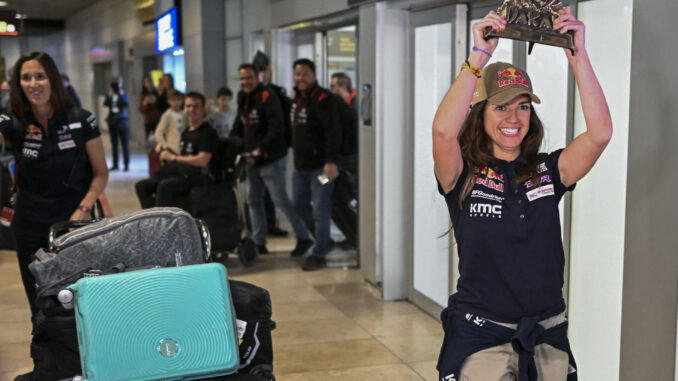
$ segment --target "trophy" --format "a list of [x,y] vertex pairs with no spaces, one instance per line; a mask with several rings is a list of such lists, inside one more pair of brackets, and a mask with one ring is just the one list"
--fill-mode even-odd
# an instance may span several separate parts
[[558,12],[562,7],[562,2],[555,0],[504,0],[503,4],[498,8],[497,13],[505,18],[507,22],[507,27],[503,30],[491,30],[485,33],[484,38],[499,37],[529,42],[528,54],[530,54],[533,48],[535,43],[550,45],[569,49],[574,54],[573,32],[569,31],[563,34],[553,30],[553,25],[555,20],[558,16]]

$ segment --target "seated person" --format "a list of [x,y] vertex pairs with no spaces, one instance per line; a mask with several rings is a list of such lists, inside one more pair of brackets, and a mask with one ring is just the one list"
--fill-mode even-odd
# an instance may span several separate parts
[[164,149],[160,154],[160,159],[165,163],[152,177],[138,182],[135,187],[142,208],[149,208],[155,206],[175,206],[177,197],[187,194],[192,187],[211,184],[213,177],[209,170],[210,166],[210,161],[217,151],[219,139],[217,133],[204,119],[204,111],[205,99],[203,95],[197,92],[189,92],[185,97],[184,110],[189,126],[181,135],[179,154]]

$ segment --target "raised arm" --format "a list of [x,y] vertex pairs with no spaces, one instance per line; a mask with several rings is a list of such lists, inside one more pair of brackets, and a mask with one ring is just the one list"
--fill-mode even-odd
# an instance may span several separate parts
[[[453,189],[463,168],[463,161],[457,137],[458,132],[467,114],[478,78],[469,69],[463,69],[458,75],[439,106],[434,118],[432,131],[433,143],[433,152],[436,176],[446,194]],[[473,38],[476,47],[490,54],[496,49],[498,38],[493,38],[485,42],[482,36],[485,29],[503,29],[506,25],[505,19],[494,12],[490,12],[487,16],[472,26]],[[478,50],[473,50],[467,61],[480,69],[484,67],[490,59],[489,55]]]
[[569,8],[563,8],[554,24],[554,29],[564,33],[570,30],[574,31],[575,56],[566,48],[565,53],[572,68],[580,95],[581,104],[586,124],[586,131],[575,138],[564,150],[559,159],[558,165],[562,182],[566,187],[574,184],[589,172],[606,147],[612,136],[612,124],[610,112],[603,92],[594,71],[585,47],[585,25],[572,15]]

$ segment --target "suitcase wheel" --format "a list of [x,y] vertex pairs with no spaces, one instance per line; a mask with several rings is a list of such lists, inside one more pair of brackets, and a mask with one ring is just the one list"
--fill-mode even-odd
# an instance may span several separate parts
[[248,238],[241,239],[241,241],[239,246],[237,250],[238,256],[240,261],[243,265],[248,266],[252,265],[257,260],[259,253],[256,244],[252,240]]

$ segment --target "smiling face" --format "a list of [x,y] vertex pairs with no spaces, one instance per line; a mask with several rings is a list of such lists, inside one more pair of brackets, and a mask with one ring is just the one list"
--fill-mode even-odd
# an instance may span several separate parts
[[307,92],[312,88],[315,83],[316,79],[315,73],[307,65],[299,64],[294,67],[294,81],[295,85],[299,91],[303,92]]
[[51,107],[50,101],[51,93],[51,87],[49,79],[43,66],[36,60],[30,60],[23,63],[20,70],[20,82],[22,90],[32,107],[35,108]]
[[186,97],[184,101],[184,112],[188,120],[191,127],[198,127],[202,124],[204,117],[204,106],[200,99],[195,98],[191,97]]
[[521,143],[527,134],[530,125],[531,105],[530,97],[526,95],[521,95],[514,98],[506,104],[502,105],[495,105],[488,102],[484,114],[484,127],[487,134],[492,141],[494,157],[505,160],[510,161],[514,160],[520,153]]
[[254,71],[250,68],[243,68],[239,70],[239,76],[241,88],[245,93],[249,93],[253,91],[257,86],[259,82],[257,77]]

